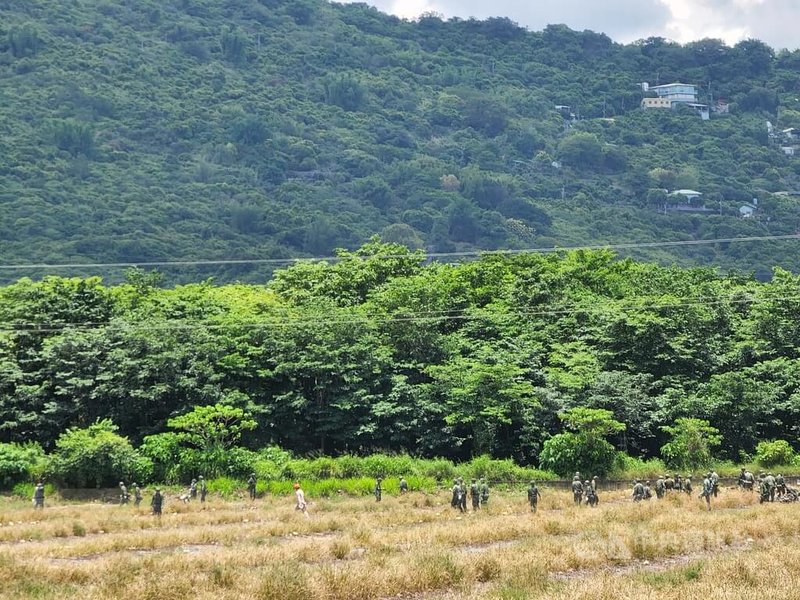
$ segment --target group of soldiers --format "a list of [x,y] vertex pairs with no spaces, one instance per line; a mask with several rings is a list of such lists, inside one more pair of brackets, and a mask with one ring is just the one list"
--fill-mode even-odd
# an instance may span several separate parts
[[574,504],[578,506],[585,504],[593,507],[598,505],[599,501],[599,497],[597,491],[597,483],[598,477],[594,476],[591,480],[582,481],[580,472],[575,472],[571,486]]
[[753,491],[757,480],[758,486],[760,503],[780,501],[781,502],[793,502],[800,499],[800,493],[787,485],[784,476],[780,473],[775,477],[771,472],[765,473],[762,469],[759,473],[758,479],[748,470],[742,468],[737,482],[739,487],[746,490]]
[[489,502],[489,487],[484,478],[482,478],[478,481],[473,477],[468,488],[463,478],[459,477],[454,482],[452,489],[451,507],[459,509],[462,513],[467,512],[467,499],[470,498],[473,511],[476,511]]

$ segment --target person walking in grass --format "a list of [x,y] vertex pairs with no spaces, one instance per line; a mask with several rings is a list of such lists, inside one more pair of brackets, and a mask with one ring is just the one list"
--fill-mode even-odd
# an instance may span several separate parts
[[489,487],[484,478],[480,478],[480,493],[481,497],[480,500],[482,505],[487,505],[489,498]]
[[36,484],[33,495],[33,499],[34,509],[44,509],[45,491],[44,485],[41,481]]
[[305,517],[309,517],[307,510],[307,504],[304,493],[298,481],[292,486],[295,492],[296,502],[295,510],[302,511]]
[[480,492],[479,487],[474,477],[471,481],[470,490],[470,495],[472,506],[473,511],[477,511],[480,507]]
[[399,482],[399,490],[401,495],[407,493],[409,488],[408,489],[408,484],[405,478],[403,477],[402,476]]
[[256,476],[254,472],[250,474],[250,475],[247,481],[247,487],[250,500],[255,500],[256,496]]
[[142,498],[141,490],[135,481],[132,486],[134,497],[134,504],[135,508],[139,508]]
[[120,494],[119,499],[120,497],[120,505],[127,505],[129,500],[129,495],[128,490],[123,481],[120,481],[119,484]]
[[461,506],[461,491],[458,479],[453,481],[451,504],[451,507],[454,508],[458,507],[460,510]]
[[713,483],[710,472],[706,474],[706,475],[703,481],[703,485],[700,497],[705,499],[707,506],[708,510],[711,511],[711,497],[713,494]]
[[578,506],[582,503],[583,495],[584,492],[583,485],[577,473],[573,478],[572,485],[573,500],[575,505]]
[[151,506],[153,515],[160,518],[162,514],[163,502],[163,496],[161,493],[160,488],[156,488],[154,492],[153,496],[151,500]]
[[536,513],[537,511],[538,501],[541,496],[538,488],[533,480],[532,480],[527,491],[528,500],[530,505],[531,512]]
[[585,493],[585,499],[587,505],[593,507],[597,505],[599,500],[595,488],[589,480],[584,483]]
[[719,482],[720,478],[716,471],[712,470],[710,477],[711,478],[713,495],[715,498],[718,496],[719,488]]
[[466,513],[467,511],[467,497],[468,491],[466,483],[462,478],[459,478],[460,490],[460,511]]
[[382,499],[382,482],[383,478],[381,476],[377,476],[374,488],[374,495],[376,499],[376,502],[380,502]]
[[644,499],[645,489],[644,491],[644,486],[638,479],[634,479],[633,484],[633,488],[632,497],[634,502],[638,502]]
[[693,490],[691,479],[691,474],[687,474],[686,478],[684,480],[684,491],[688,494],[686,495],[691,495],[691,494]]
[[189,496],[190,500],[193,500],[197,498],[197,479],[193,478],[191,481],[189,491]]
[[201,503],[205,503],[206,499],[207,491],[207,485],[205,481],[203,475],[199,476],[198,486],[200,495],[200,499]]
[[776,488],[776,492],[779,498],[780,497],[786,494],[786,484],[783,475],[779,473],[775,478]]
[[662,475],[656,480],[655,487],[655,491],[657,499],[661,499],[664,497],[666,490],[665,485],[665,481],[666,477]]

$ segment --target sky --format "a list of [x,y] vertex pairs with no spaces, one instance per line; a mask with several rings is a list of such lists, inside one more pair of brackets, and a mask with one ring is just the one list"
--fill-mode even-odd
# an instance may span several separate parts
[[683,43],[704,38],[720,38],[731,44],[747,38],[757,38],[778,49],[784,48],[795,49],[800,47],[800,0],[491,0],[364,0],[385,12],[412,19],[425,12],[436,12],[448,17],[470,18],[507,17],[521,25],[533,30],[539,30],[552,23],[564,23],[576,30],[589,29],[605,33],[617,41],[628,42],[652,36],[660,36]]

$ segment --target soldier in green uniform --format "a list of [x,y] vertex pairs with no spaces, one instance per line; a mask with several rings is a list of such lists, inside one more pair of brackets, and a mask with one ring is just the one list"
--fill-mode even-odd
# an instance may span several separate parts
[[459,478],[460,496],[460,511],[466,513],[467,511],[467,501],[468,491],[466,482],[461,478]]
[[120,481],[119,484],[120,494],[119,499],[120,497],[120,505],[124,505],[128,504],[129,498],[129,494],[126,486],[125,486],[124,482]]
[[692,491],[693,487],[692,489],[691,475],[687,475],[685,479],[684,480],[684,491],[688,494],[686,495],[691,495]]
[[681,478],[677,472],[674,476],[674,490],[677,491],[682,491],[683,489],[683,483]]
[[207,485],[205,479],[201,474],[198,479],[198,485],[201,503],[205,503],[207,494]]
[[644,486],[637,478],[633,482],[633,486],[632,499],[636,502],[641,501],[644,497]]
[[713,494],[713,483],[711,478],[711,474],[709,471],[706,475],[703,481],[703,485],[700,497],[705,499],[709,512],[711,509],[711,497]]
[[664,497],[666,489],[665,486],[665,476],[661,475],[656,481],[655,486],[655,491],[657,499],[661,499]]
[[41,481],[37,483],[34,491],[33,498],[34,509],[44,509],[45,491],[44,485]]
[[162,514],[163,501],[163,497],[159,488],[156,488],[151,501],[152,514],[160,518]]
[[132,486],[134,497],[134,505],[137,509],[139,507],[142,499],[141,488],[134,482]]
[[254,472],[250,474],[250,475],[247,481],[247,487],[249,495],[250,500],[255,500],[256,496],[256,476]]
[[675,486],[675,482],[673,478],[669,476],[665,476],[665,489],[666,491],[670,491],[674,490]]
[[587,480],[584,483],[585,496],[586,504],[592,507],[596,506],[598,502],[598,498],[597,493],[591,481]]
[[376,502],[380,502],[382,498],[382,476],[377,476],[374,489],[374,493],[376,500]]
[[197,498],[197,480],[196,478],[192,478],[190,485],[189,492],[189,496],[190,500],[193,500]]
[[480,485],[481,505],[487,505],[489,498],[489,487],[484,478],[480,478]]
[[768,496],[769,502],[774,502],[775,499],[776,485],[775,479],[771,472],[768,472],[764,480],[767,487],[768,492]]
[[713,496],[716,498],[719,492],[719,481],[720,479],[718,474],[713,469],[710,476],[713,488]]
[[648,500],[652,499],[652,492],[649,479],[644,484],[643,498],[644,500]]
[[762,470],[759,475],[758,481],[759,485],[759,503],[763,503],[769,501],[770,490],[766,482],[766,476]]
[[460,487],[457,479],[453,481],[452,493],[451,506],[453,508],[460,507]]
[[472,478],[471,483],[469,490],[472,506],[473,511],[477,511],[480,507],[480,490],[478,485],[476,479]]
[[538,500],[541,496],[537,486],[536,487],[535,481],[531,481],[529,487],[527,491],[528,499],[532,513],[536,513],[537,511]]
[[776,487],[776,493],[778,497],[783,496],[786,492],[786,485],[785,480],[782,474],[778,474],[775,479]]
[[583,490],[583,485],[579,478],[577,474],[573,477],[572,486],[573,499],[575,505],[579,505],[582,503],[584,488]]
[[404,494],[408,492],[408,484],[405,478],[403,477],[402,476],[399,482],[399,490],[401,494]]

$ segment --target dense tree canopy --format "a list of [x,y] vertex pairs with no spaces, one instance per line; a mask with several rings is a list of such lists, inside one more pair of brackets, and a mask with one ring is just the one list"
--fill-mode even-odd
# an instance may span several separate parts
[[166,477],[175,456],[187,456],[210,473],[247,470],[222,452],[235,442],[255,449],[273,443],[299,453],[365,453],[381,450],[460,459],[484,453],[533,465],[577,439],[588,463],[606,468],[615,448],[636,456],[665,456],[680,466],[704,463],[710,454],[734,460],[753,454],[761,440],[784,440],[796,448],[799,418],[800,341],[794,337],[799,316],[800,278],[779,270],[770,284],[739,275],[722,276],[709,269],[665,267],[620,258],[607,251],[575,251],[557,254],[490,255],[462,264],[425,263],[422,254],[374,240],[355,252],[342,252],[338,262],[303,262],[278,271],[266,285],[196,283],[167,289],[157,287],[159,277],[133,270],[122,285],[106,286],[98,278],[22,280],[0,289],[0,442],[40,441],[50,450],[64,447],[63,431],[111,422],[153,462],[158,477]]

